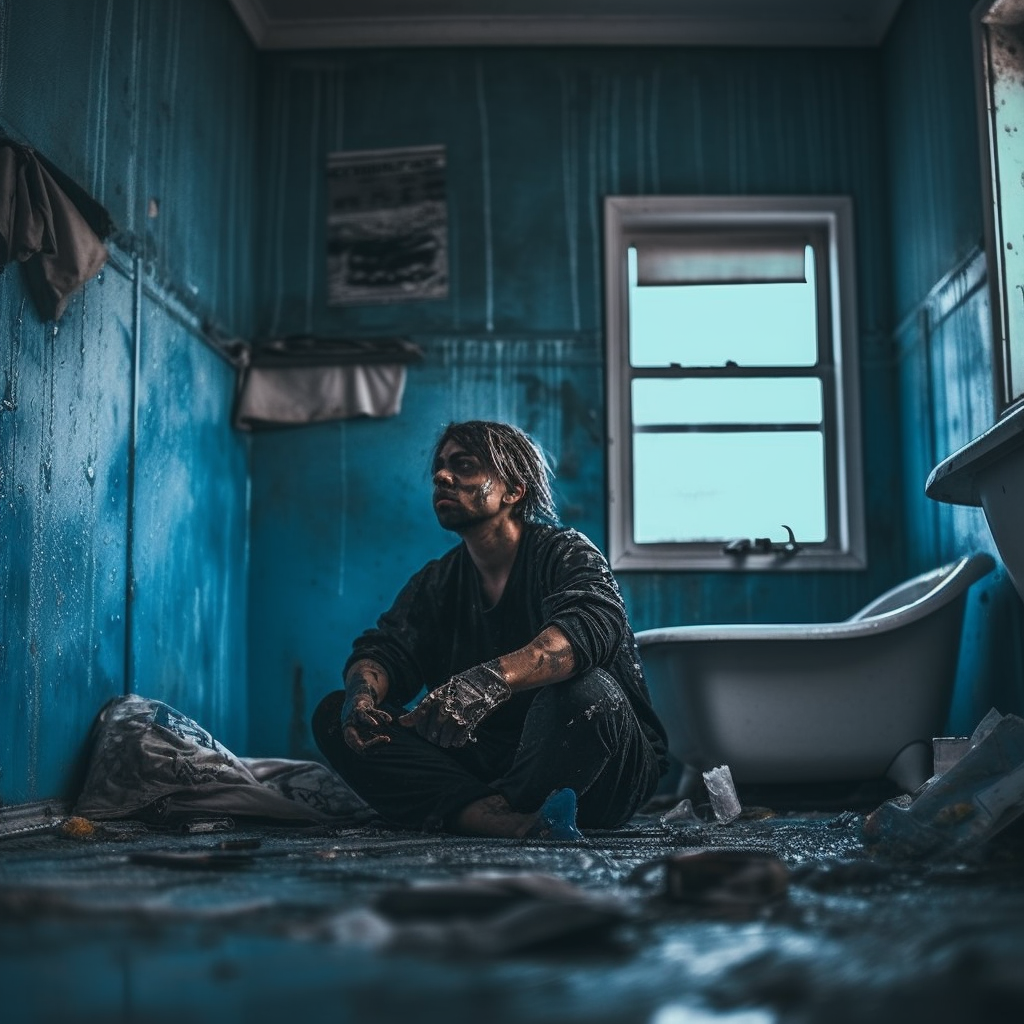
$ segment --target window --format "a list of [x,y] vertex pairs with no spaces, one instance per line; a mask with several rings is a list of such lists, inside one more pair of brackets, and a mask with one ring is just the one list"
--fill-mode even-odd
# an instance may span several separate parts
[[852,255],[852,207],[846,197],[610,197],[605,200],[610,556],[615,569],[783,569],[859,568],[865,565]]

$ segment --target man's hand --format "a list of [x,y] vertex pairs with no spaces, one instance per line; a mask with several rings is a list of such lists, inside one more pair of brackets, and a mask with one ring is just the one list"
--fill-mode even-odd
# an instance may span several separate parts
[[390,737],[380,731],[382,726],[392,721],[392,715],[375,705],[372,696],[364,692],[346,698],[341,711],[342,733],[347,745],[357,753],[362,753],[367,749],[378,744],[390,742]]
[[377,705],[383,699],[389,688],[386,674],[381,666],[370,660],[361,660],[351,667],[346,682],[346,697],[340,714],[343,737],[347,745],[354,751],[361,754],[374,745],[390,742],[390,737],[380,730],[383,726],[392,722],[392,716]]
[[444,684],[426,695],[416,708],[399,719],[399,724],[414,728],[420,736],[441,747],[460,747],[474,740],[473,733],[480,722],[511,697],[511,689],[499,670],[496,660],[466,670],[453,676]]

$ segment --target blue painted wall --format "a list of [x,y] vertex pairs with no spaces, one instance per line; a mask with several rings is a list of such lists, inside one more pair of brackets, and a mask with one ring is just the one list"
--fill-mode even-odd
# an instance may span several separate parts
[[[923,486],[933,466],[995,422],[991,322],[982,244],[983,228],[980,149],[974,79],[970,15],[975,0],[905,0],[883,50],[887,110],[886,127],[894,307],[893,345],[896,353],[903,460],[902,487],[896,499],[902,506],[908,568],[915,572],[973,549],[996,552],[981,509],[943,505],[926,499]],[[967,733],[992,705],[1004,712],[1024,713],[1024,608],[1000,563],[998,570],[971,590],[950,732]]]
[[254,198],[256,57],[228,6],[203,0],[51,0],[0,0],[0,128],[56,162],[109,209],[119,230],[109,265],[75,297],[59,323],[41,323],[24,292],[17,266],[0,275],[0,570],[0,804],[71,794],[87,731],[101,705],[112,696],[133,690],[175,703],[238,750],[246,744],[247,443],[228,429],[234,372],[201,338],[199,323],[207,318],[239,334],[251,328]]
[[[892,497],[900,492],[895,364],[890,341],[891,308],[882,66],[878,50],[717,50],[604,48],[589,50],[511,49],[264,54],[260,73],[261,209],[268,243],[261,247],[259,332],[269,336],[309,331],[322,335],[404,334],[426,350],[425,363],[410,369],[403,412],[392,421],[357,421],[253,438],[253,553],[250,604],[251,739],[254,749],[298,754],[311,746],[305,722],[316,699],[340,683],[340,669],[354,635],[372,623],[411,572],[453,543],[432,521],[425,464],[433,439],[446,421],[477,416],[507,418],[531,431],[554,458],[563,517],[603,546],[606,536],[601,201],[612,193],[843,193],[853,195],[856,211],[858,288],[870,567],[860,573],[766,574],[628,573],[619,577],[636,626],[715,621],[817,620],[845,616],[902,576],[906,562],[902,519]],[[325,302],[324,169],[328,152],[441,143],[447,147],[451,288],[448,300],[332,309]]]
[[[936,461],[987,426],[993,414],[987,300],[977,258],[982,219],[967,0],[907,0],[884,46],[876,50],[408,50],[256,55],[227,5],[206,0],[0,0],[0,126],[60,164],[111,210],[119,230],[114,259],[56,325],[39,323],[13,267],[0,277],[0,587],[0,801],[14,802],[66,792],[90,722],[106,698],[130,689],[165,699],[196,717],[239,753],[311,755],[307,718],[316,699],[335,686],[352,637],[367,626],[413,570],[452,543],[430,514],[425,459],[444,422],[476,416],[507,418],[532,431],[553,456],[563,517],[604,545],[606,533],[600,201],[606,193],[849,193],[855,201],[869,565],[866,573],[768,574],[628,573],[620,578],[637,628],[672,622],[819,620],[845,615],[901,576],[991,542],[981,514],[924,500],[923,479]],[[437,143],[448,147],[452,295],[446,301],[340,309],[325,306],[324,167],[328,151]],[[427,359],[411,369],[401,415],[257,435],[250,442],[228,428],[234,371],[200,339],[203,319],[239,336],[404,334],[423,346]],[[970,607],[953,727],[966,731],[990,705],[1024,711],[1021,605],[1001,571],[977,589]]]

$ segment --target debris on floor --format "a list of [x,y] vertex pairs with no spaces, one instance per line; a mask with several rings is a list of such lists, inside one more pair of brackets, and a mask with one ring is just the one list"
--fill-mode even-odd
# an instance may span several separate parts
[[[570,943],[584,941],[594,947],[629,916],[629,905],[621,898],[586,889],[553,875],[541,873],[472,873],[454,881],[435,881],[396,887],[380,893],[358,917],[343,916],[333,924],[337,935],[339,927],[351,938],[353,925],[377,948],[397,952],[419,952],[438,957],[485,958],[507,956],[528,950],[563,949]],[[377,915],[377,922],[368,921],[368,913]]]
[[196,833],[150,823],[96,822],[91,839],[71,839],[55,820],[48,830],[0,838],[0,979],[5,1019],[16,1023],[85,1020],[279,1023],[283,1020],[377,1024],[414,1020],[424,1024],[500,1024],[666,1024],[681,1021],[845,1024],[870,1017],[872,1024],[1018,1022],[1024,993],[1019,967],[1024,934],[1024,846],[1018,828],[1006,829],[967,861],[908,860],[868,854],[861,812],[745,812],[725,825],[703,804],[688,820],[665,824],[658,810],[636,816],[624,829],[585,832],[583,844],[547,843],[420,834],[377,825],[295,827],[236,822],[232,832]]
[[694,824],[702,824],[702,820],[696,813],[690,798],[685,798],[660,816],[660,821],[662,825],[683,826]]
[[878,852],[891,856],[951,856],[983,844],[1024,813],[1024,719],[1014,715],[1001,715],[993,708],[979,724],[962,754],[940,774],[936,773],[916,792],[886,802],[866,817],[863,827],[864,840]]
[[723,765],[716,768],[703,772],[703,778],[716,820],[723,824],[727,824],[740,816],[742,810],[728,765]]
[[[184,778],[159,778],[164,790],[116,818],[113,799],[95,816],[47,805],[0,823],[0,983],[6,1020],[39,1022],[75,1019],[159,1020],[334,1021],[369,1024],[416,1019],[419,1024],[476,1024],[485,1004],[489,1024],[665,1024],[672,1021],[749,1019],[775,1024],[871,1019],[877,1024],[1019,1021],[1024,989],[1018,970],[1024,936],[1024,849],[1020,829],[1005,827],[1024,810],[1024,719],[991,713],[966,742],[936,745],[935,775],[916,793],[877,806],[880,795],[842,810],[773,810],[747,789],[743,807],[726,764],[704,774],[707,803],[663,797],[620,829],[586,831],[579,842],[483,839],[402,831],[354,806],[344,821],[256,821],[226,799],[217,765],[238,766],[169,709],[129,706],[141,745],[182,743],[206,790],[195,803]],[[118,785],[151,773],[137,756],[118,763],[111,747],[99,768]],[[291,764],[284,778],[311,780],[308,769]],[[264,782],[244,787],[264,801]],[[49,983],[58,961],[63,985]]]
[[760,906],[785,897],[789,884],[789,869],[781,859],[771,854],[741,850],[722,850],[718,849],[675,854],[640,866],[631,877],[640,880],[647,878],[653,869],[662,867],[664,876],[663,897],[671,902],[720,909],[747,909]]

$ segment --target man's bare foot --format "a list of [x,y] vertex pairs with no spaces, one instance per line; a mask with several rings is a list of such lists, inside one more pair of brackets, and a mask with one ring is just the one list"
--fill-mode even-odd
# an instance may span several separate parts
[[455,831],[461,834],[501,838],[532,838],[571,841],[578,841],[584,839],[576,826],[576,793],[570,789],[562,789],[551,793],[537,813],[525,814],[514,811],[503,796],[497,794],[483,798],[463,808],[455,822]]
[[454,823],[454,830],[460,834],[501,838],[519,838],[525,836],[537,821],[538,814],[524,814],[514,811],[503,796],[496,794],[476,801],[466,806],[459,814]]

